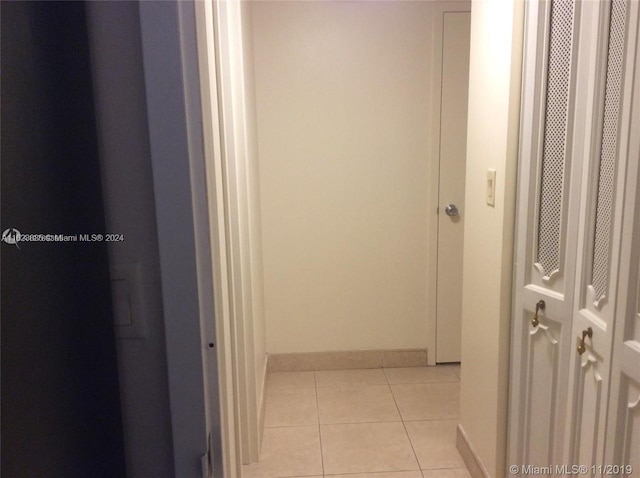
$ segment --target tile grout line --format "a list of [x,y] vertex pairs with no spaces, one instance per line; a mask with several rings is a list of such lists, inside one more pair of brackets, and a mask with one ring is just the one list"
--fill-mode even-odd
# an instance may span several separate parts
[[[391,471],[385,471],[363,472],[351,472],[335,474],[325,475],[327,477],[331,477],[347,475],[375,475],[399,473],[405,473],[416,472],[422,475],[422,470],[393,470]],[[454,468],[441,468],[440,470],[449,470]],[[285,478],[283,477],[277,477],[280,478]],[[424,471],[429,471],[428,469]]]
[[314,390],[316,399],[317,417],[317,421],[319,438],[320,450],[321,460],[322,476],[325,477],[324,462],[324,457],[322,443],[322,439],[320,423],[320,411],[319,406],[318,391],[316,375],[316,371],[313,371],[314,379]]
[[[320,426],[334,426],[349,425],[372,424],[381,424],[396,423],[400,423],[402,420],[392,420],[394,421],[386,420],[380,421],[365,421],[343,422],[321,423]],[[306,426],[304,425],[291,425],[293,426],[269,427],[270,428],[289,428],[293,427]],[[311,425],[305,425],[308,426],[313,426]]]
[[[389,384],[389,388],[395,404],[401,419],[401,422],[405,431],[405,433],[409,442],[417,464],[419,473],[424,477],[424,475],[422,472],[422,468],[410,436],[406,427],[404,419],[397,403],[395,395],[391,386]],[[386,378],[386,373],[385,376]]]
[[267,393],[283,391],[292,390],[298,390],[313,389],[316,387],[306,386],[292,387],[294,386],[290,387],[271,387],[271,388],[267,390]]
[[[341,473],[335,474],[323,475],[323,477],[331,477],[347,475],[360,475],[364,474],[369,475],[377,475],[392,473],[403,473],[416,472],[423,475],[422,471],[431,471],[454,470],[460,470],[465,468],[453,467],[455,468],[431,468],[423,470],[397,470],[391,471],[361,472],[353,472]],[[271,477],[274,478],[307,478],[314,477],[320,475],[282,475]]]
[[[305,428],[314,427],[318,426],[318,424],[308,424],[304,425],[282,425],[269,427],[265,427],[265,429],[275,430],[278,429],[300,428]],[[275,477],[278,478],[280,477]]]
[[[323,475],[325,477],[333,477],[347,475],[378,475],[392,473],[403,473],[416,472],[422,474],[422,470],[394,470],[392,471],[360,472],[352,472]],[[281,476],[274,476],[270,478],[306,478],[315,477],[321,475],[283,475]],[[462,469],[460,468],[436,468],[432,469],[428,469],[423,471],[451,470]]]
[[403,422],[408,423],[432,422],[441,421],[446,421],[455,420],[459,419],[459,414],[453,417],[443,418],[435,418],[421,419],[417,419],[403,420]]

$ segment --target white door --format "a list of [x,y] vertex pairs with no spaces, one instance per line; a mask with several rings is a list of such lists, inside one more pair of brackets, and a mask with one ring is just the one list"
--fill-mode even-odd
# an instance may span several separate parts
[[436,355],[437,363],[460,361],[461,336],[461,299],[464,204],[468,89],[469,62],[470,12],[443,12],[440,138],[440,160],[438,234]]
[[[640,96],[640,61],[636,60],[634,78],[635,84],[624,83],[626,88],[630,88],[634,96],[623,103],[627,107],[631,105],[631,124],[627,143],[620,143],[619,150],[627,151],[627,178],[624,201],[619,215],[614,216],[621,222],[622,232],[618,281],[618,298],[616,302],[615,324],[612,340],[613,351],[610,378],[611,390],[608,409],[605,457],[601,462],[607,464],[624,464],[627,468],[623,471],[629,476],[636,477],[640,476],[640,206]],[[628,2],[627,7],[627,59],[640,51],[640,38],[638,30],[639,8],[638,2]],[[625,80],[632,77],[633,64],[628,59]],[[613,295],[609,294],[613,302]]]
[[[592,2],[557,0],[550,2],[529,2],[527,9],[520,166],[514,315],[513,320],[509,444],[508,464],[546,466],[557,464],[587,466],[580,473],[592,476],[609,474],[599,466],[637,464],[640,456],[640,327],[638,323],[638,261],[639,247],[637,195],[640,107],[636,55],[638,48],[638,3],[626,0]],[[547,474],[562,474],[555,467]],[[607,416],[609,394],[612,402]]]
[[512,321],[509,444],[508,463],[544,466],[561,462],[567,393],[568,362],[575,353],[571,345],[571,322],[576,262],[575,258],[582,161],[573,157],[574,139],[583,136],[576,122],[574,107],[576,91],[584,88],[584,77],[578,70],[578,56],[579,8],[572,0],[557,0],[553,2],[533,1],[527,2],[522,99],[514,289],[515,297]]
[[[570,371],[569,378],[569,407],[565,443],[566,457],[563,463],[593,466],[604,464],[606,419],[614,325],[617,316],[616,301],[619,286],[627,280],[618,281],[622,256],[627,263],[629,255],[621,256],[622,220],[627,213],[633,216],[634,204],[623,205],[628,154],[628,145],[632,99],[633,69],[635,59],[638,3],[624,0],[611,0],[603,2],[585,2],[581,5],[584,55],[580,57],[589,63],[593,84],[592,91],[578,100],[581,105],[579,112],[587,121],[583,144],[577,145],[573,154],[584,161],[583,188],[577,250],[578,254],[576,284],[572,314]],[[590,470],[589,475],[601,474]],[[637,155],[630,160],[637,162]]]
[[[640,206],[640,170],[638,163],[640,156],[640,101],[635,99],[632,133],[629,150],[629,163],[626,199],[623,208],[623,235],[621,249],[621,256],[633,259],[620,262],[619,291],[617,304],[616,323],[613,340],[613,352],[611,374],[611,394],[609,398],[609,408],[606,439],[606,451],[603,463],[622,464],[628,467],[624,472],[633,477],[640,477]],[[640,91],[640,61],[636,66],[636,92]]]

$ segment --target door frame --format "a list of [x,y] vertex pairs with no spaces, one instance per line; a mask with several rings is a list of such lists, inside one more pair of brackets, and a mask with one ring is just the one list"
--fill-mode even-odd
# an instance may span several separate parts
[[202,106],[217,105],[217,95],[210,95],[215,81],[202,67],[211,53],[202,47],[206,34],[204,8],[212,2],[174,1],[163,2],[141,2],[139,6],[146,100],[158,236],[173,447],[176,476],[190,478],[216,476],[235,477],[239,475],[239,463],[235,445],[235,417],[231,376],[229,318],[224,299],[224,268],[226,252],[221,227],[225,222],[220,201],[222,189],[219,177],[220,139],[217,116],[207,116]]
[[[230,318],[227,226],[225,208],[223,148],[220,118],[219,75],[216,52],[216,29],[212,2],[173,2],[143,2],[139,5],[150,144],[151,150],[162,284],[175,467],[176,475],[185,477],[208,476],[202,458],[213,455],[213,475],[234,478],[240,475],[239,437],[236,433],[238,410],[233,388],[234,341],[236,337]],[[427,314],[429,365],[435,365],[437,269],[437,210],[435,206],[429,212]],[[434,52],[431,90],[433,98],[440,98],[443,16],[445,12],[472,11],[469,0],[432,2]],[[440,101],[433,101],[430,116],[430,133],[435,137],[430,154],[429,200],[438,205],[439,176]]]
[[[223,461],[224,476],[241,477],[242,443],[242,433],[247,430],[241,428],[242,418],[247,406],[244,389],[239,391],[236,378],[239,366],[246,366],[248,358],[238,355],[245,349],[244,336],[235,328],[233,320],[233,288],[231,264],[232,254],[230,247],[228,203],[229,199],[226,185],[227,167],[225,156],[223,101],[220,83],[219,46],[220,41],[221,3],[196,1],[195,10],[198,37],[197,42],[199,57],[200,84],[202,99],[203,132],[208,196],[208,209],[211,219],[211,244],[214,257],[214,298],[216,306],[216,334],[218,341],[219,380]],[[259,447],[259,438],[254,432],[253,439]]]
[[[209,83],[210,96],[215,98],[207,115],[215,118],[213,126],[217,144],[216,154],[206,159],[209,168],[214,160],[216,173],[217,215],[220,221],[217,242],[221,252],[220,261],[226,261],[224,269],[216,270],[216,279],[223,284],[220,296],[225,302],[225,321],[228,325],[229,333],[227,348],[230,352],[231,370],[227,384],[231,389],[235,413],[237,458],[243,465],[258,461],[260,452],[266,370],[260,370],[262,383],[257,379],[254,322],[253,258],[246,241],[250,236],[247,211],[243,206],[248,201],[249,191],[246,163],[248,154],[248,122],[245,101],[246,96],[243,57],[245,47],[242,36],[243,8],[242,2],[212,2],[211,13],[209,2],[204,2],[206,6],[203,27],[206,36],[199,47],[212,53],[201,64],[202,74],[215,73],[213,81]],[[213,127],[207,127],[204,134],[209,134]]]
[[430,158],[428,191],[429,204],[435,205],[427,212],[428,222],[427,301],[427,325],[428,337],[427,346],[428,350],[427,359],[428,366],[436,366],[437,300],[438,232],[438,215],[440,180],[440,138],[441,130],[440,125],[441,107],[442,69],[444,18],[444,13],[471,12],[471,2],[467,0],[451,0],[432,2],[432,16],[433,20],[432,37],[432,67],[431,76],[433,80],[431,86],[431,110],[429,116],[429,132],[431,137],[436,139],[432,142],[429,154]]

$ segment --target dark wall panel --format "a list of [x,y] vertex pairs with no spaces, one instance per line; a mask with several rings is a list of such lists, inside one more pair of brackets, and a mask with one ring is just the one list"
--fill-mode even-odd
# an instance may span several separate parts
[[[102,242],[20,242],[18,246],[1,243],[1,361],[2,477],[125,477],[121,419],[106,244]],[[1,230],[12,227],[24,233],[78,234],[104,233],[104,217],[94,115],[84,4],[79,2],[1,2]]]

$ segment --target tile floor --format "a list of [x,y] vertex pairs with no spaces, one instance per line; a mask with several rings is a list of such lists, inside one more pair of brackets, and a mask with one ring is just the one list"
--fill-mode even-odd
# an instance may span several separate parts
[[288,478],[309,477],[356,478],[469,478],[469,474],[455,446],[456,429],[459,405],[459,365],[443,365],[434,367],[398,368],[271,373],[268,378],[265,411],[265,425],[260,462],[243,467],[243,478]]

